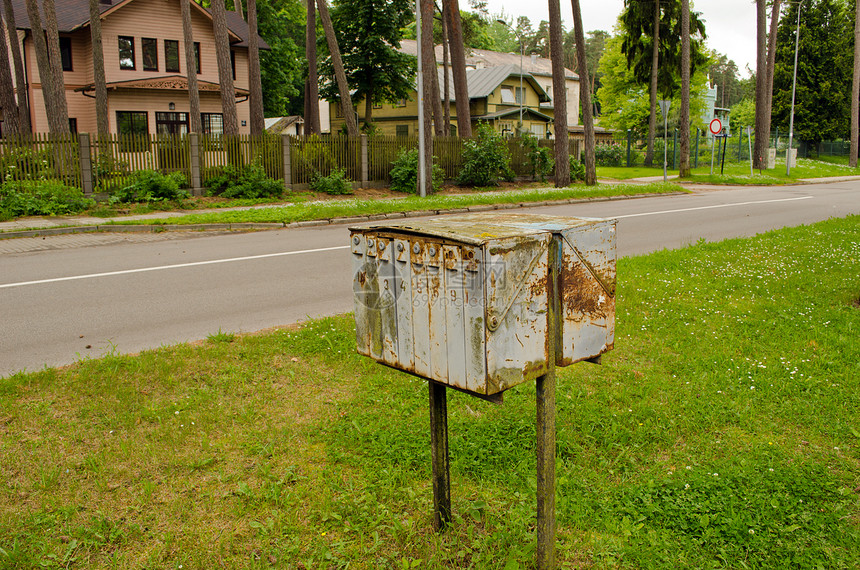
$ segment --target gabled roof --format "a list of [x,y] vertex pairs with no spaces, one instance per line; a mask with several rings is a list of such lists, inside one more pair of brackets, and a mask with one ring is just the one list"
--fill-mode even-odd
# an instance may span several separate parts
[[[70,33],[89,25],[89,0],[58,0],[55,5],[59,33]],[[250,34],[248,25],[237,12],[227,11],[227,25],[232,36],[231,41],[233,46],[247,47]],[[22,30],[30,30],[31,26],[27,12],[25,0],[12,0],[16,26]],[[111,12],[120,9],[135,0],[113,0],[109,3],[99,2],[99,9],[103,19]],[[200,6],[196,1],[191,1],[190,4],[211,20],[212,16],[209,10]],[[270,49],[269,45],[260,37],[260,49]]]
[[[160,77],[136,79],[112,82],[106,84],[107,90],[126,89],[145,89],[149,90],[184,91],[188,91],[188,81],[185,76],[177,75],[170,75]],[[220,84],[198,79],[198,91],[203,92],[220,92]],[[75,89],[75,91],[86,93],[94,91],[95,87],[93,83]],[[236,97],[247,97],[250,92],[246,89],[235,87],[235,93]]]
[[[487,97],[504,82],[510,78],[515,78],[518,84],[520,77],[519,67],[507,65],[502,66],[467,70],[467,88],[470,99],[478,99]],[[552,100],[536,80],[529,73],[523,73],[522,78],[524,83],[528,83],[537,93],[542,102]],[[449,95],[451,102],[455,101],[455,95],[451,70],[449,69]],[[440,91],[444,88],[444,76],[445,70],[437,68]]]
[[[489,50],[484,50],[466,47],[466,65],[476,69],[509,65],[516,66],[519,71],[521,57],[520,53],[507,53]],[[552,77],[552,63],[551,59],[525,54],[522,58],[523,73]],[[417,40],[401,40],[399,51],[417,57]],[[435,55],[437,64],[443,64],[443,49],[442,44],[435,46]],[[566,79],[579,80],[578,75],[569,69],[565,69],[565,75]]]

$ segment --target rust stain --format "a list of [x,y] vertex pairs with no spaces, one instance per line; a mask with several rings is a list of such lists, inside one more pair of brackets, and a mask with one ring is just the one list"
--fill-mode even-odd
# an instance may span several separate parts
[[586,316],[592,319],[603,319],[607,317],[607,311],[611,305],[612,298],[607,296],[601,284],[594,279],[589,271],[577,260],[572,260],[570,255],[565,253],[563,261],[563,267],[560,273],[560,287],[563,298],[563,308],[566,317],[572,318]]

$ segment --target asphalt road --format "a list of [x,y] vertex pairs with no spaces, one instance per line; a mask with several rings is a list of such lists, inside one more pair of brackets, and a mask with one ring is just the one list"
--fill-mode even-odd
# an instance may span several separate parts
[[[0,378],[20,370],[62,365],[113,351],[125,353],[204,338],[215,332],[248,332],[352,310],[351,269],[347,226],[333,226],[224,235],[172,233],[161,238],[105,235],[34,238],[0,241]],[[860,213],[860,181],[827,184],[769,188],[744,188],[701,192],[697,194],[533,208],[524,211],[557,215],[618,218],[617,246],[621,257],[688,245],[702,238],[711,241],[760,233],[772,229]]]

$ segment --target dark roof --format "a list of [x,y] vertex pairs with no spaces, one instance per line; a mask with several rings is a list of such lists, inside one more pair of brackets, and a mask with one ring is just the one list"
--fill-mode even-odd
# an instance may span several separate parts
[[[55,5],[59,33],[70,33],[89,25],[89,0],[56,0]],[[248,25],[237,12],[227,11],[227,20],[228,28],[238,40],[233,41],[234,46],[247,47],[250,34]],[[16,25],[18,29],[29,30],[31,26],[27,12],[25,0],[12,0]],[[99,9],[101,14],[133,1],[134,0],[113,0],[112,3],[99,2]],[[202,7],[194,1],[190,4],[205,13],[211,18],[211,14],[208,9]],[[260,49],[270,49],[269,45],[260,37]]]

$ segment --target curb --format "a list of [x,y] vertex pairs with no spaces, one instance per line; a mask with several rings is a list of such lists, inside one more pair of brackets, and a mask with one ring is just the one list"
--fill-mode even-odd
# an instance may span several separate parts
[[287,223],[275,222],[266,223],[258,222],[204,224],[137,224],[133,225],[115,224],[76,226],[0,232],[0,240],[27,237],[41,237],[85,233],[111,232],[116,233],[158,233],[166,231],[238,231],[305,228],[335,225],[348,225],[388,219],[456,214],[527,208],[544,207],[555,205],[625,200],[661,196],[687,195],[686,191],[669,193],[629,195],[591,198],[574,198],[532,202],[489,204],[439,210],[419,210],[315,220],[300,221]]

